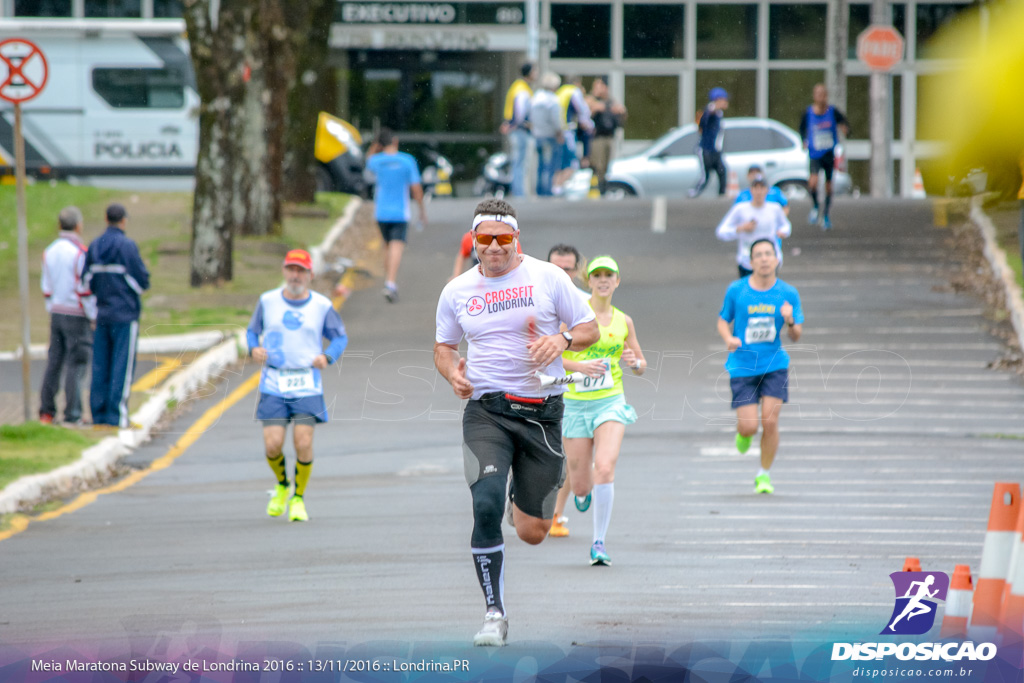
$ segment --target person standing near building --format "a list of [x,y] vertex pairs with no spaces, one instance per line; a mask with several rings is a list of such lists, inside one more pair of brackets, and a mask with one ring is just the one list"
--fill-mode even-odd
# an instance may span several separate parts
[[[312,257],[305,250],[295,249],[286,254],[282,267],[285,286],[262,293],[247,330],[247,340],[251,357],[264,364],[261,374],[256,419],[263,421],[263,436],[266,459],[278,482],[267,507],[267,515],[278,518],[289,508],[289,521],[309,521],[303,498],[313,464],[313,437],[315,425],[328,420],[324,399],[321,371],[338,360],[348,343],[342,320],[328,298],[308,289],[313,277]],[[296,455],[294,474],[294,494],[289,498],[289,483],[283,446],[289,422],[293,427],[293,438]],[[322,341],[325,337],[330,345],[324,350]]]
[[[804,317],[797,289],[776,277],[778,262],[775,245],[771,239],[763,238],[752,243],[749,256],[753,269],[752,276],[734,281],[727,290],[716,328],[729,353],[725,366],[729,373],[733,408],[737,414],[736,448],[741,454],[746,453],[760,425],[762,429],[760,469],[755,477],[755,492],[769,494],[775,492],[769,473],[779,445],[779,416],[782,405],[788,401],[788,377],[789,357],[781,344],[781,333],[784,326],[791,341],[796,342],[800,339]],[[759,403],[761,407],[760,420],[757,413]]]
[[739,277],[743,278],[753,273],[749,255],[750,246],[756,241],[766,237],[776,245],[778,264],[782,263],[781,239],[791,236],[792,227],[780,204],[766,201],[768,190],[766,181],[763,176],[756,176],[750,183],[752,198],[750,202],[740,202],[733,205],[722,220],[716,230],[716,236],[722,241],[737,241],[737,262]]
[[[583,303],[566,274],[556,266],[514,251],[520,231],[514,208],[503,200],[487,199],[476,206],[472,223],[480,265],[449,282],[441,293],[436,312],[434,363],[459,399],[468,399],[463,416],[463,448],[465,472],[472,498],[474,525],[471,538],[471,552],[486,606],[484,625],[472,641],[479,646],[503,646],[507,639],[508,621],[504,598],[505,546],[501,527],[507,500],[517,535],[532,546],[543,542],[551,526],[556,495],[564,477],[565,459],[561,443],[562,387],[542,387],[536,371],[553,376],[564,375],[560,356],[565,349],[582,350],[597,341],[598,330],[592,311]],[[467,357],[462,359],[458,349],[463,337],[468,341]],[[559,324],[564,323],[569,330],[559,333]]]
[[564,130],[566,125],[558,98],[555,92],[560,87],[560,77],[552,72],[547,72],[542,75],[539,88],[532,97],[530,105],[530,128],[535,141],[538,158],[538,166],[536,192],[538,196],[551,196],[554,173],[561,168],[561,157],[564,140]]
[[85,260],[83,282],[85,289],[95,295],[97,307],[96,327],[94,336],[90,406],[94,426],[129,428],[128,402],[134,372],[141,310],[141,293],[149,288],[149,273],[141,257],[136,243],[125,235],[127,214],[123,205],[114,202],[106,208],[107,230],[89,245]]
[[625,402],[621,366],[629,367],[636,375],[642,375],[647,365],[638,341],[633,320],[610,303],[620,281],[618,264],[609,256],[598,256],[587,265],[588,281],[592,294],[588,306],[594,311],[600,331],[599,341],[587,349],[562,353],[565,372],[580,372],[588,376],[584,381],[571,384],[565,395],[565,414],[563,422],[563,439],[576,507],[585,512],[593,499],[593,538],[590,553],[590,565],[611,565],[605,545],[613,505],[615,469],[626,427],[637,420],[636,410]]
[[709,102],[700,115],[698,123],[700,134],[698,149],[703,171],[703,178],[689,193],[690,198],[699,196],[709,182],[712,170],[718,175],[719,196],[725,195],[727,189],[726,176],[726,169],[722,156],[724,140],[722,121],[729,104],[728,92],[723,88],[715,87],[709,93]]
[[582,82],[582,76],[573,75],[566,78],[566,83],[560,87],[556,93],[565,123],[564,140],[562,151],[560,168],[556,174],[554,182],[554,191],[557,195],[566,182],[580,166],[580,153],[584,141],[594,127]]
[[628,114],[626,108],[611,97],[606,76],[594,78],[591,88],[591,92],[586,99],[594,125],[593,136],[590,147],[590,164],[597,179],[599,191],[603,194],[606,189],[606,174],[613,156],[615,131],[624,124]]
[[[808,106],[800,122],[800,133],[810,159],[810,173],[808,181],[808,190],[812,198],[813,206],[807,221],[812,225],[819,222],[819,213],[823,230],[831,230],[830,210],[832,198],[832,180],[835,164],[835,148],[839,143],[839,130],[842,129],[844,135],[848,136],[850,132],[848,121],[843,113],[828,103],[828,92],[824,84],[820,83],[814,86],[812,97],[813,103]],[[819,212],[818,183],[819,172],[825,172],[825,195],[824,212]]]
[[530,104],[533,93],[531,86],[537,75],[536,65],[526,62],[521,68],[521,77],[513,81],[506,94],[503,116],[500,132],[505,136],[512,170],[512,181],[509,189],[513,196],[525,196],[525,169],[527,153],[531,141],[529,117],[530,113]]
[[417,202],[420,222],[425,227],[427,220],[420,175],[417,163],[411,155],[398,151],[399,139],[390,129],[382,128],[369,154],[366,167],[376,178],[374,199],[376,218],[385,243],[385,280],[382,294],[390,304],[398,301],[397,275],[405,247],[410,216],[410,195]]
[[58,217],[60,236],[43,252],[41,285],[50,319],[50,335],[47,365],[40,394],[41,401],[39,417],[41,423],[53,423],[56,415],[56,396],[60,388],[62,371],[64,376],[65,406],[62,421],[67,424],[80,424],[82,417],[81,384],[91,356],[93,329],[96,317],[95,299],[82,286],[87,249],[81,239],[83,216],[78,207],[70,206],[61,210]]
[[[565,244],[557,244],[550,249],[547,260],[562,269],[568,275],[575,285],[584,267],[584,260],[578,249],[571,245]],[[570,474],[567,469],[565,481],[559,491],[556,499],[553,522],[548,534],[553,537],[569,537],[569,531],[566,525],[568,518],[564,514],[565,508],[571,488]],[[579,295],[583,301],[589,304],[590,293],[581,289],[577,288]]]

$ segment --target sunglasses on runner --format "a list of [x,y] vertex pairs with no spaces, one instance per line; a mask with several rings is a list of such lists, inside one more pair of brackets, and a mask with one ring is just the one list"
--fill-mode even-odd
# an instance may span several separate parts
[[490,246],[494,240],[501,246],[507,246],[511,244],[515,238],[514,233],[505,233],[496,235],[484,234],[476,234],[475,239],[477,243],[486,246]]

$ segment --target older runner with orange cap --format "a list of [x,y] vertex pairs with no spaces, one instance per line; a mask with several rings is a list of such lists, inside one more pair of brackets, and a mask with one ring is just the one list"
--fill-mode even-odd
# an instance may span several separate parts
[[[312,258],[308,252],[296,248],[287,253],[283,265],[284,285],[261,295],[247,331],[248,344],[252,357],[264,364],[260,379],[256,418],[262,421],[266,459],[278,481],[267,508],[267,514],[274,517],[281,516],[288,507],[290,521],[308,521],[308,515],[304,503],[305,488],[310,476],[313,458],[313,426],[328,419],[323,393],[321,371],[340,357],[348,342],[342,320],[328,298],[308,289],[313,276]],[[293,423],[293,437],[296,454],[294,492],[289,501],[290,486],[283,449],[287,425]],[[330,342],[324,351],[321,337]]]

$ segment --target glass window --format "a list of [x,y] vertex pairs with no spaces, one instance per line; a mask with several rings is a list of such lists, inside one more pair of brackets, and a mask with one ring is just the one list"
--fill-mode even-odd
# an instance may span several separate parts
[[679,88],[679,80],[677,76],[626,76],[625,81],[625,105],[629,114],[624,127],[626,139],[656,139],[678,124],[679,118],[678,98]]
[[551,28],[557,33],[557,50],[550,55],[554,58],[611,58],[611,6],[598,4],[563,4],[551,3]]
[[771,130],[765,127],[744,127],[729,127],[725,129],[723,148],[724,153],[744,153],[777,149],[777,141]]
[[930,39],[941,29],[948,25],[955,25],[964,21],[969,15],[963,11],[969,6],[965,4],[919,4],[916,9],[916,22],[917,58],[945,58],[958,56],[951,53],[948,45],[944,53],[929,44]]
[[823,59],[825,55],[826,25],[826,4],[792,5],[776,5],[770,5],[769,59]]
[[183,14],[182,0],[153,0],[153,14],[154,18],[181,18]]
[[695,131],[687,134],[677,139],[668,145],[659,155],[667,157],[688,156],[695,155],[695,149],[699,142],[699,133]]
[[70,17],[72,13],[72,0],[15,0],[14,5],[14,16],[29,17]]
[[624,32],[623,41],[624,59],[671,58],[683,59],[684,55],[683,47],[684,7],[680,5],[634,5],[626,4],[624,8]]
[[153,108],[170,109],[183,107],[185,102],[184,90],[185,86],[185,78],[181,72],[173,69],[137,68],[97,68],[92,71],[92,83],[94,91],[110,105],[117,108]]
[[706,5],[702,4],[697,7],[696,47],[697,59],[755,59],[757,47],[757,5]]
[[88,18],[117,18],[132,17],[136,18],[141,17],[141,0],[85,0],[84,5],[84,16]]
[[816,84],[824,82],[825,76],[824,71],[814,70],[770,70],[769,75],[769,117],[797,130],[803,113],[811,102],[813,89]]
[[[850,137],[857,139],[870,139],[870,76],[848,76],[847,81],[847,108],[845,112],[851,129]],[[893,131],[894,139],[901,139],[901,76],[893,76],[892,81],[892,87]],[[921,136],[919,130],[918,139],[926,139]]]
[[[725,116],[756,116],[756,73],[752,70],[699,70],[696,74],[696,100],[700,110],[706,105],[711,88],[722,87],[730,94],[729,108]],[[696,112],[693,119],[685,118],[688,122],[696,119]]]

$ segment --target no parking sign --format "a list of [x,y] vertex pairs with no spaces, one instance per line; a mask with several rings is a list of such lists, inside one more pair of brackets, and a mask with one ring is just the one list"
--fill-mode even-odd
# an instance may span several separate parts
[[19,38],[10,38],[0,42],[0,98],[14,104],[14,141],[16,165],[19,288],[22,317],[22,369],[24,418],[26,422],[31,419],[30,346],[29,296],[28,289],[28,244],[24,189],[25,181],[25,159],[22,126],[21,103],[30,100],[40,94],[48,80],[48,66],[43,52],[33,42]]
[[19,38],[12,38],[0,42],[0,99],[15,103],[27,101],[37,96],[44,88],[48,79],[48,66],[43,52],[32,42]]

